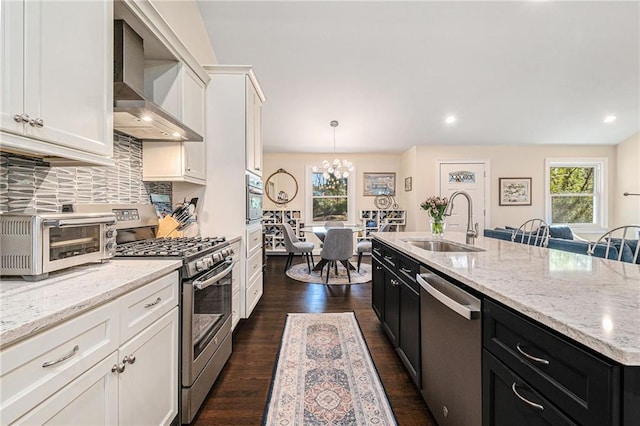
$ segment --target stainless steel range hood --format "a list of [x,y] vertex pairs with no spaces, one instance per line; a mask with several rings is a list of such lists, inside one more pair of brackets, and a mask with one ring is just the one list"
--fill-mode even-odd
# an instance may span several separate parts
[[145,141],[181,141],[185,140],[197,142],[203,141],[203,137],[144,96],[144,55],[143,40],[124,20],[115,20],[114,28],[114,130]]

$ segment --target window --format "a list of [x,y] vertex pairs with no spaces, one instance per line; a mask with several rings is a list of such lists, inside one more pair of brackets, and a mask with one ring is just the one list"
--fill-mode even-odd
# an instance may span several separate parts
[[606,181],[606,159],[546,159],[546,218],[549,223],[558,224],[567,224],[573,227],[593,230],[606,228],[606,199],[605,195]]
[[313,172],[309,166],[308,171],[308,180],[310,187],[311,196],[307,203],[307,211],[311,213],[306,220],[312,223],[324,223],[325,221],[332,220],[347,222],[353,221],[353,214],[350,207],[353,205],[352,201],[354,192],[353,187],[353,182],[355,173],[351,173],[348,178],[325,177],[322,172]]

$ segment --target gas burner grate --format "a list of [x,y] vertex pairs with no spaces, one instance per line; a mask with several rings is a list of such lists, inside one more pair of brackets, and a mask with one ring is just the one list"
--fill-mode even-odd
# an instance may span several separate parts
[[182,237],[180,238],[157,238],[131,242],[118,245],[117,249],[116,256],[139,257],[161,257],[178,256],[180,257],[189,256],[208,249],[226,241],[224,237]]

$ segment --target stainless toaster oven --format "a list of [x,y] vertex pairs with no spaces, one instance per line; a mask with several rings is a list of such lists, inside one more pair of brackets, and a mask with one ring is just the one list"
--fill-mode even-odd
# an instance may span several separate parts
[[19,275],[30,281],[36,281],[47,277],[50,272],[86,263],[105,260],[114,256],[116,248],[115,213],[45,213],[39,214],[17,213],[0,214],[0,275],[7,276]]

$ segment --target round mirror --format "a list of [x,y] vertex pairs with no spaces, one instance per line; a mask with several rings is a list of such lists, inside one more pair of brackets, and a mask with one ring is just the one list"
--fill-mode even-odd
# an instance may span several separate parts
[[266,195],[273,203],[280,204],[286,204],[292,201],[298,193],[298,185],[294,176],[288,172],[281,168],[269,176],[266,182]]

